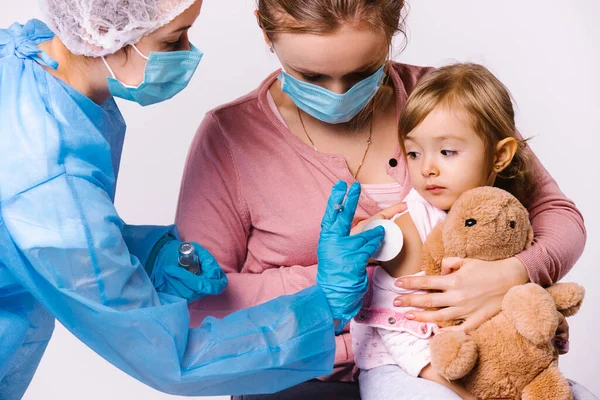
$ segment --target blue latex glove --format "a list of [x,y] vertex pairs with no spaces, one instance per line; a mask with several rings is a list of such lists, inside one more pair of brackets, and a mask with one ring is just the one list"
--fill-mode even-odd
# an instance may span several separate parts
[[368,264],[368,260],[380,246],[384,237],[384,229],[380,226],[349,237],[351,226],[360,195],[360,184],[356,181],[350,188],[345,202],[343,202],[346,192],[347,184],[339,180],[333,187],[321,225],[321,231],[317,253],[318,257],[317,285],[324,291],[334,319],[341,321],[336,326],[336,334],[341,332],[350,319],[358,312],[361,306],[363,297],[367,290],[368,282],[366,268]]
[[179,248],[182,242],[178,240],[169,240],[162,248],[158,254],[150,277],[157,291],[177,296],[185,299],[190,303],[199,299],[207,295],[217,295],[221,293],[226,289],[228,281],[224,272],[220,267],[214,257],[205,249],[196,243],[192,243],[196,251],[200,265],[200,274],[196,275],[182,267],[178,264]]

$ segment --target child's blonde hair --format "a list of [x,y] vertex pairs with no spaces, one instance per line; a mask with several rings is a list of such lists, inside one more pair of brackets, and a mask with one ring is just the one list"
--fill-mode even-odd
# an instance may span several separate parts
[[508,137],[517,139],[518,147],[512,162],[498,175],[494,186],[507,190],[525,204],[534,187],[533,170],[526,141],[518,137],[515,126],[514,111],[509,91],[488,69],[481,65],[470,63],[459,63],[442,67],[427,74],[417,85],[409,97],[400,118],[399,127],[399,137],[401,146],[404,150],[403,139],[414,129],[438,106],[457,107],[465,111],[470,118],[473,130],[483,139],[487,152],[486,156],[491,173],[495,147],[498,142]]

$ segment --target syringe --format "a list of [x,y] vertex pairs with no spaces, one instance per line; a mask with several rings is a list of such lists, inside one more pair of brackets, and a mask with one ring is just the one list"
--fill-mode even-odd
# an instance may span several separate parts
[[194,247],[191,243],[185,242],[179,246],[179,253],[178,262],[181,267],[199,276],[201,272],[199,260]]

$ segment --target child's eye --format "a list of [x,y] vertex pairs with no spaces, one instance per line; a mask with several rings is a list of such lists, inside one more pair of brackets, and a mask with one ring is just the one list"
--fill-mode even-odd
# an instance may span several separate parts
[[452,150],[441,150],[441,154],[445,156],[452,156],[457,154],[457,152]]
[[420,154],[418,152],[410,151],[411,152],[407,152],[407,156],[411,159],[416,159]]

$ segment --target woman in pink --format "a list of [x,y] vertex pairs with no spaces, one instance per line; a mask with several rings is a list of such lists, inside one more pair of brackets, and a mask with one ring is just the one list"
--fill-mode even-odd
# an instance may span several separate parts
[[[356,215],[357,220],[369,218],[405,197],[411,188],[404,159],[398,143],[398,116],[415,84],[430,69],[387,61],[393,35],[404,29],[401,15],[404,2],[399,0],[313,0],[300,2],[292,0],[258,0],[257,18],[269,47],[279,58],[284,71],[275,71],[253,92],[208,113],[199,128],[191,148],[184,175],[177,215],[177,224],[184,239],[199,242],[211,252],[228,275],[229,287],[222,295],[203,299],[191,305],[192,324],[197,326],[207,315],[221,317],[240,309],[261,303],[281,295],[294,293],[315,283],[319,226],[331,187],[338,180],[361,182],[362,192]],[[512,286],[530,281],[545,285],[558,281],[568,272],[583,251],[586,235],[582,217],[572,201],[566,198],[550,175],[535,159],[537,188],[528,206],[535,233],[535,244],[516,257],[496,262],[457,260],[462,267],[456,272],[432,282],[404,281],[404,287],[445,291],[444,304],[434,304],[463,317],[466,327],[476,326],[500,310],[501,298]],[[335,372],[323,381],[353,381],[353,356],[349,333],[336,336]],[[430,299],[428,294],[402,299],[407,304],[423,308]],[[435,320],[445,315],[441,312],[417,315],[417,319]],[[352,389],[342,398],[358,398],[358,390]],[[285,398],[305,398],[310,396],[304,392]]]

